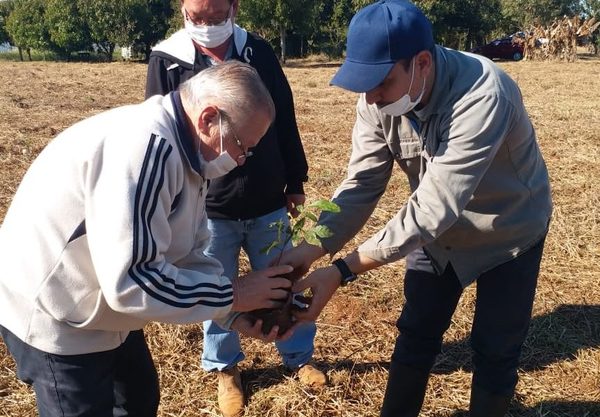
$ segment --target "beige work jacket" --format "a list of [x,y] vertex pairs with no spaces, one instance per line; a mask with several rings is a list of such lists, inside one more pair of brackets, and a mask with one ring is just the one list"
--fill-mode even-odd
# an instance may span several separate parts
[[340,250],[364,225],[375,208],[389,181],[395,162],[406,173],[412,192],[408,201],[398,201],[398,211],[381,230],[359,246],[358,252],[385,264],[401,259],[414,250],[423,248],[431,259],[435,269],[441,273],[450,262],[464,287],[474,281],[480,274],[521,254],[542,239],[547,232],[552,209],[550,188],[547,170],[517,84],[495,64],[483,57],[437,47],[435,52],[436,74],[432,95],[424,108],[400,117],[393,117],[382,113],[377,106],[367,104],[364,95],[360,95],[357,106],[357,117],[352,136],[352,154],[349,162],[347,177],[335,192],[334,201],[341,206],[341,214],[323,214],[319,222],[329,226],[335,234],[323,242],[324,248],[332,254]]

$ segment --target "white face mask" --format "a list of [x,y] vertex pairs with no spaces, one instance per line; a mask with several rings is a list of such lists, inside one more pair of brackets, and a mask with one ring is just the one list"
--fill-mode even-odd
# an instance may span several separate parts
[[403,115],[409,112],[417,106],[420,102],[423,96],[425,89],[425,77],[423,80],[423,84],[422,89],[420,94],[415,101],[412,101],[409,94],[414,80],[414,70],[415,66],[413,57],[412,66],[412,72],[411,79],[409,87],[408,92],[395,102],[391,103],[380,108],[383,113],[393,116],[398,116]]
[[220,155],[210,161],[204,161],[203,165],[204,169],[204,177],[209,180],[224,176],[238,166],[237,162],[231,157],[227,151],[224,151],[223,144],[223,139],[221,119],[221,116],[219,112],[219,123],[220,145]]
[[207,48],[214,48],[224,43],[233,33],[233,26],[231,18],[228,17],[223,25],[195,25],[187,19],[185,19],[184,23],[186,31],[192,38],[196,42],[200,45]]

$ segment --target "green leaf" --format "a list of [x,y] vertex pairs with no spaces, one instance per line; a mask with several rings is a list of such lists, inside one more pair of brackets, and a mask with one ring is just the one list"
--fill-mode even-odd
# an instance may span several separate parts
[[279,228],[282,224],[281,220],[277,220],[279,221],[272,222],[267,226],[270,228],[275,228],[275,227]]
[[333,234],[330,229],[326,226],[322,225],[316,225],[312,230],[315,234],[317,236],[320,238],[325,238],[333,236]]
[[321,247],[321,243],[319,239],[313,230],[310,230],[305,232],[304,238],[309,244]]
[[271,244],[264,247],[260,249],[260,253],[262,254],[266,254],[268,255],[270,251],[278,246],[281,242],[279,239],[272,241]]
[[318,220],[315,214],[308,212],[307,213],[306,211],[305,216],[314,222],[317,222]]
[[314,207],[315,207],[323,211],[338,213],[340,212],[340,208],[337,204],[325,199],[321,199],[314,202],[309,206]]
[[292,230],[292,237],[293,237],[298,234],[299,231],[303,229],[306,221],[306,217],[302,217],[293,225]]
[[292,236],[292,242],[293,246],[297,246],[303,239],[304,238],[302,234],[297,234],[294,236]]

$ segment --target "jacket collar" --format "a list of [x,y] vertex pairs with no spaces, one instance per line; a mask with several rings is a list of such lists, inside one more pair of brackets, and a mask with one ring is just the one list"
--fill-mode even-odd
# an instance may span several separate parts
[[[191,38],[185,29],[181,29],[169,37],[158,44],[153,48],[153,52],[162,52],[171,56],[177,60],[190,66],[193,66],[196,58],[196,49]],[[248,37],[248,32],[237,25],[234,25],[234,30],[233,34],[235,49],[238,56],[241,56]]]
[[164,107],[171,116],[175,123],[177,142],[179,148],[182,154],[184,154],[190,165],[199,175],[201,171],[201,163],[198,154],[193,145],[193,136],[189,133],[189,128],[186,123],[185,114],[179,91],[175,91],[166,95],[163,102]]
[[447,63],[446,50],[442,47],[436,44],[434,52],[435,72],[435,77],[431,95],[428,103],[420,110],[413,111],[419,120],[424,121],[428,120],[432,115],[437,113],[444,101],[448,96],[450,90],[449,69]]

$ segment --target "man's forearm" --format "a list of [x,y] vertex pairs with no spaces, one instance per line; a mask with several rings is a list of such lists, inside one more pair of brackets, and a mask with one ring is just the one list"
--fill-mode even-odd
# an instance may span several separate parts
[[348,266],[351,271],[355,274],[360,274],[376,268],[384,264],[383,263],[375,260],[364,255],[359,252],[355,251],[350,253],[346,256],[343,259]]

